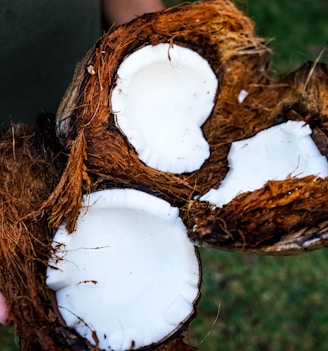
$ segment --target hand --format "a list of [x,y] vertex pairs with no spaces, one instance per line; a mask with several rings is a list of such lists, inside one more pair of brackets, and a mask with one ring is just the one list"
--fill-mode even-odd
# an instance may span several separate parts
[[8,306],[6,302],[5,298],[1,292],[0,293],[0,323],[6,326],[10,325],[11,324],[9,320],[9,311]]

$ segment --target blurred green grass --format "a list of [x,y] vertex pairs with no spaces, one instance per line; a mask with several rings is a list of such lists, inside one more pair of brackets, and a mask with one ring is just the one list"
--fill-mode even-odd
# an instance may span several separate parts
[[[189,340],[204,351],[230,351],[234,350],[251,351],[291,351],[328,350],[328,309],[326,305],[326,296],[328,292],[328,254],[327,249],[297,257],[260,257],[252,255],[243,255],[202,249],[201,254],[203,263],[204,279],[198,318],[193,322]],[[279,74],[289,72],[308,60],[315,60],[328,41],[328,0],[270,0],[239,0],[238,5],[256,21],[256,33],[266,39],[273,39],[270,43],[273,53],[273,70]],[[12,328],[0,327],[0,351],[18,351],[17,342]],[[166,0],[166,6],[175,5],[183,1],[175,0]],[[327,51],[323,56],[323,60],[327,63]]]
[[328,290],[328,269],[327,265],[328,253],[326,249],[301,256],[287,257],[266,257],[236,254],[208,249],[201,249],[204,278],[198,318],[193,321],[190,336],[192,344],[204,351],[228,351],[232,350],[255,351],[278,351],[311,350],[324,351],[328,350],[328,309],[326,305],[326,297]]
[[[272,39],[270,45],[273,50],[273,69],[279,73],[286,73],[296,68],[306,61],[314,61],[325,47],[328,42],[328,23],[327,18],[328,4],[328,0],[274,0],[270,1],[264,0],[240,0],[239,3],[251,17],[255,20],[256,26],[256,33],[260,36],[267,39]],[[322,58],[327,61],[327,51]]]
[[[292,0],[288,1],[284,0],[235,0],[236,4],[256,22],[256,34],[270,42],[270,46],[273,50],[273,70],[279,74],[289,72],[307,61],[314,61],[328,42],[328,19],[327,15],[328,7],[328,0]],[[172,6],[185,2],[180,0],[165,0],[166,4]],[[324,57],[327,59],[327,52]]]

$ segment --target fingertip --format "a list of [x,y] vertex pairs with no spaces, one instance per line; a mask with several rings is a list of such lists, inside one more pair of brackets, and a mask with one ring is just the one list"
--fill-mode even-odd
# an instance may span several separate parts
[[0,323],[6,326],[9,326],[11,323],[9,319],[9,311],[8,306],[6,302],[6,300],[3,294],[0,291]]

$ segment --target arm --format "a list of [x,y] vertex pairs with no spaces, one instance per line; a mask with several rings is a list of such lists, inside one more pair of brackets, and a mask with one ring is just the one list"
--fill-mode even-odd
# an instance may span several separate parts
[[105,21],[108,25],[112,25],[117,26],[127,22],[145,13],[153,12],[158,11],[164,9],[164,5],[162,0],[146,0],[148,1],[140,0],[102,0],[103,13]]

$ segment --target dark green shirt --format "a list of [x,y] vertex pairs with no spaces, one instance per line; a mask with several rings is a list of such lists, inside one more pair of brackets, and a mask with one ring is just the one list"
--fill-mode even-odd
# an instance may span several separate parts
[[93,45],[101,33],[101,20],[99,0],[0,0],[0,124],[7,123],[11,121],[21,121],[32,125],[42,112],[55,113],[59,103],[72,77],[75,65]]

